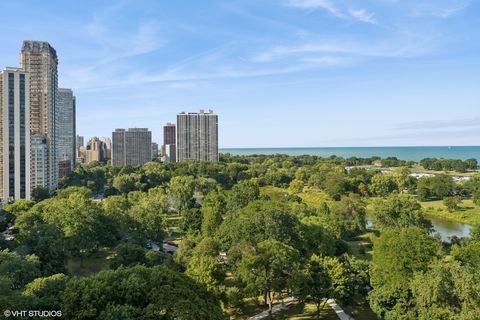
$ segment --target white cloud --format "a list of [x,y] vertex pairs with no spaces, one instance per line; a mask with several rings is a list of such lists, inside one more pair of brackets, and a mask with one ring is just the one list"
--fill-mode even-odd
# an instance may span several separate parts
[[309,9],[323,9],[327,11],[333,15],[340,18],[343,18],[344,16],[340,11],[333,3],[328,0],[288,0],[286,3],[287,6],[298,8]]
[[368,12],[364,9],[361,9],[357,10],[351,10],[349,11],[351,16],[359,20],[360,21],[373,24],[377,24],[377,20],[374,17],[374,13],[370,13]]
[[351,19],[367,23],[374,24],[378,23],[374,17],[374,13],[367,12],[367,10],[363,9],[352,9],[348,6],[340,2],[336,4],[329,0],[288,0],[286,3],[287,6],[296,8],[305,9],[321,9],[325,10],[336,17],[343,19]]

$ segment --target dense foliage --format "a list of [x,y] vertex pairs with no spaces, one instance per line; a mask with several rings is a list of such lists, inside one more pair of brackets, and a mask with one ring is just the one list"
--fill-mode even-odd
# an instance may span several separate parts
[[[351,158],[277,155],[237,156],[224,154],[219,162],[148,163],[138,168],[108,166],[97,163],[77,167],[54,195],[45,195],[43,190],[36,190],[34,201],[18,200],[3,207],[0,228],[14,233],[14,240],[0,240],[0,309],[61,309],[67,319],[223,319],[246,303],[259,302],[272,311],[273,304],[288,296],[295,296],[302,302],[314,304],[318,317],[327,297],[345,304],[366,301],[379,317],[386,319],[478,319],[479,313],[480,227],[473,227],[471,239],[458,239],[452,244],[443,243],[436,237],[419,201],[442,200],[449,212],[458,210],[462,200],[469,198],[480,205],[480,175],[474,175],[466,182],[456,182],[450,175],[442,174],[416,179],[412,174],[415,164],[394,158]],[[476,169],[476,162],[425,158],[421,163],[425,169],[466,171]],[[173,256],[162,247],[179,247]],[[371,220],[375,230],[367,228],[367,220]],[[103,263],[90,269],[92,261]],[[373,244],[362,242],[373,238]],[[380,167],[396,167],[390,171]]]

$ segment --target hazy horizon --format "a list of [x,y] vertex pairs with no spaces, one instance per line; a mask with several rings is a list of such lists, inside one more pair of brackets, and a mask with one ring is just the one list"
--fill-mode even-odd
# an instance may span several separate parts
[[73,89],[77,99],[77,133],[88,139],[92,136],[110,136],[115,128],[148,127],[153,133],[153,140],[161,144],[162,126],[167,122],[175,122],[177,112],[212,108],[219,116],[219,148],[311,147],[388,146],[433,146],[478,145],[480,134],[480,33],[480,3],[468,0],[428,0],[422,1],[370,0],[359,3],[350,0],[184,1],[180,2],[134,1],[99,2],[95,1],[72,2],[67,5],[59,1],[38,2],[30,1],[1,1],[0,10],[4,13],[1,35],[0,67],[18,66],[21,42],[28,39],[49,41],[59,56],[59,86]]

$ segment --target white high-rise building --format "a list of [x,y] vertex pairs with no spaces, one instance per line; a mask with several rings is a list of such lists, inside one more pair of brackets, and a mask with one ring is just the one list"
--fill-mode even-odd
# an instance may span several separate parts
[[176,146],[177,161],[188,159],[207,161],[218,161],[218,116],[211,110],[207,113],[202,110],[198,113],[191,112],[187,113],[183,112],[177,115]]
[[30,176],[30,134],[29,125],[30,121],[29,76],[23,69],[17,68],[7,68],[0,72],[0,176],[1,180],[0,187],[0,195],[2,202],[23,198],[30,199],[31,195]]
[[[29,74],[30,80],[30,133],[32,137],[35,136],[35,148],[44,151],[45,161],[41,166],[37,166],[38,161],[32,161],[30,170],[32,178],[31,190],[37,187],[42,187],[48,189],[51,193],[57,188],[58,184],[59,166],[57,145],[58,131],[58,61],[56,51],[48,42],[40,41],[24,41],[22,47],[20,56],[21,67]],[[40,146],[41,142],[46,145]],[[37,179],[37,175],[42,176]]]

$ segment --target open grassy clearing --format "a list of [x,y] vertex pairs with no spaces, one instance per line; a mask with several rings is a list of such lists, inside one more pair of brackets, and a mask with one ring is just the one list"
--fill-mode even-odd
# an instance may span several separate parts
[[470,199],[464,199],[459,206],[459,210],[453,212],[449,212],[445,206],[442,200],[421,202],[422,207],[423,207],[426,214],[430,216],[435,216],[443,218],[443,219],[455,221],[463,223],[470,224],[480,223],[480,206],[478,206]]
[[114,250],[101,250],[95,253],[88,257],[85,257],[82,262],[80,258],[74,257],[69,258],[67,262],[67,269],[70,274],[77,276],[86,276],[108,269],[110,264],[109,260],[114,256]]

